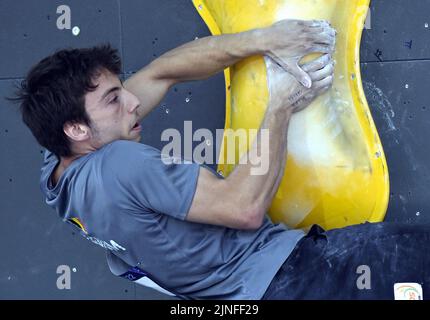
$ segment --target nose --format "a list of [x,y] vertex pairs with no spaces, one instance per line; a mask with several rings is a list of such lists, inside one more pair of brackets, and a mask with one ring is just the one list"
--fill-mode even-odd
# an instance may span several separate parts
[[140,107],[140,102],[136,96],[130,92],[128,91],[126,91],[127,100],[127,111],[130,113],[132,113],[136,111],[136,109]]

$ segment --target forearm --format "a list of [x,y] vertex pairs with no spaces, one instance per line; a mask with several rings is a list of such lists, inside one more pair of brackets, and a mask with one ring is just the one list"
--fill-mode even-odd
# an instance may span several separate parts
[[216,36],[211,36],[195,40],[169,51],[151,63],[152,66],[157,72],[158,77],[166,79],[173,79],[177,82],[205,79],[217,73],[247,57],[255,55],[261,55],[265,53],[265,48],[264,37],[261,36],[261,30],[257,29],[249,31],[233,34],[227,34]]
[[[246,155],[248,161],[244,164],[237,165],[234,170],[227,179],[230,184],[237,200],[243,207],[252,208],[246,211],[256,223],[258,225],[262,220],[269,207],[283,177],[286,162],[287,152],[287,136],[289,124],[292,112],[285,109],[270,110],[269,107],[258,133],[249,151]],[[257,155],[264,161],[268,161],[267,171],[263,173],[255,174],[255,165]],[[268,130],[270,135],[269,143],[266,146],[267,141],[262,141],[261,130]]]

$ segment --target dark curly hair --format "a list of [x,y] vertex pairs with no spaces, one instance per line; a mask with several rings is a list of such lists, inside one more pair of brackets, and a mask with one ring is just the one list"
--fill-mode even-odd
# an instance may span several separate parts
[[72,156],[71,143],[63,129],[65,123],[83,123],[91,127],[91,121],[85,109],[85,94],[98,88],[92,83],[104,69],[116,75],[121,73],[121,61],[118,51],[108,44],[104,44],[90,48],[74,49],[69,48],[56,52],[52,55],[43,59],[30,70],[25,80],[20,83],[14,97],[8,99],[19,103],[23,121],[28,127],[40,145],[52,152],[58,157],[67,157]]

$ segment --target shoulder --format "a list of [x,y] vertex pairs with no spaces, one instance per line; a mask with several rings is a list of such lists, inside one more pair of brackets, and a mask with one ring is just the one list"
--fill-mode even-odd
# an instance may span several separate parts
[[135,175],[136,173],[140,173],[156,163],[161,162],[161,154],[159,150],[153,147],[141,143],[123,140],[119,140],[108,144],[110,145],[105,146],[100,154],[100,163],[102,167],[102,171],[105,173],[120,176],[124,178],[129,178],[130,174]]

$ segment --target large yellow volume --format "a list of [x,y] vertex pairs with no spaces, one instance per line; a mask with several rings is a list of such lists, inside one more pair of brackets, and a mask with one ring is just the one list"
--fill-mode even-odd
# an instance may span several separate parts
[[[232,33],[268,26],[282,19],[327,19],[338,32],[335,56],[336,66],[333,88],[315,101],[306,110],[294,115],[289,128],[288,155],[284,177],[270,207],[269,214],[274,222],[283,222],[291,227],[304,228],[316,223],[327,229],[360,223],[383,221],[388,204],[389,178],[384,152],[362,88],[359,59],[360,40],[370,0],[194,0],[194,5],[213,34]],[[263,119],[269,97],[265,64],[263,57],[251,57],[225,71],[226,83],[226,129],[258,129]],[[236,164],[226,164],[228,153],[233,151],[236,160],[247,151],[254,137],[249,137],[249,143],[244,147],[229,149],[225,136],[220,155],[218,168],[226,177],[233,169]]]

